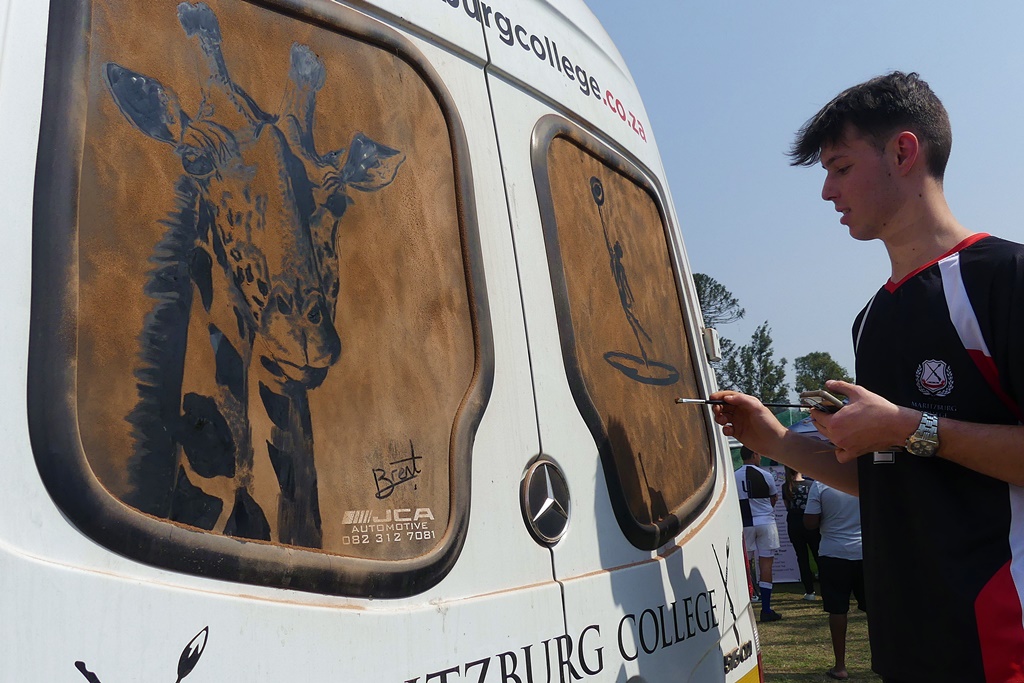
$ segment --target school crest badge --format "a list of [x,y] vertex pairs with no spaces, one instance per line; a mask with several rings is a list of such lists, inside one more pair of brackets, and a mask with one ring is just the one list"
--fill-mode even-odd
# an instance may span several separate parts
[[927,396],[945,397],[952,392],[954,386],[952,368],[944,361],[938,360],[926,360],[919,365],[916,372],[916,385],[920,392]]

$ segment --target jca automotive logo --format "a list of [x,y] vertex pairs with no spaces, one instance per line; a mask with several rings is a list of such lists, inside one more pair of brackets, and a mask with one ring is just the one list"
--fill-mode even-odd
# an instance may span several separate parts
[[939,360],[926,360],[919,365],[916,374],[916,385],[923,395],[941,397],[949,395],[954,386],[952,369],[946,362]]

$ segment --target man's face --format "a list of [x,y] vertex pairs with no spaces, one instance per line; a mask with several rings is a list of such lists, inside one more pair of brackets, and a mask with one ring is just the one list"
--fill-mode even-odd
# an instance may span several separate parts
[[852,237],[859,240],[870,240],[884,237],[899,203],[899,195],[890,159],[891,151],[888,145],[880,151],[872,139],[858,135],[848,127],[841,139],[834,143],[823,146],[821,152],[822,165],[827,172],[821,195],[824,200],[833,202],[836,210],[842,214],[840,223],[847,226]]

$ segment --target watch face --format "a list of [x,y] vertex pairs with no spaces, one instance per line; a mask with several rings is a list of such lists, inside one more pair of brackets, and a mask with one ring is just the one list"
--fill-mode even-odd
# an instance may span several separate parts
[[930,457],[934,455],[939,448],[938,429],[938,416],[924,411],[917,431],[908,438],[905,446],[907,451],[915,456]]
[[936,442],[928,440],[911,438],[910,442],[907,447],[907,449],[911,454],[922,457],[928,457],[934,455],[937,449],[938,444]]

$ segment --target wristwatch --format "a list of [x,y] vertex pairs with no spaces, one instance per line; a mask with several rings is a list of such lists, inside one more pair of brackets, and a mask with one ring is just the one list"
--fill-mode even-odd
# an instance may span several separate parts
[[931,457],[935,455],[939,447],[938,428],[938,418],[935,414],[924,412],[917,430],[906,439],[905,448],[907,452],[920,457]]

